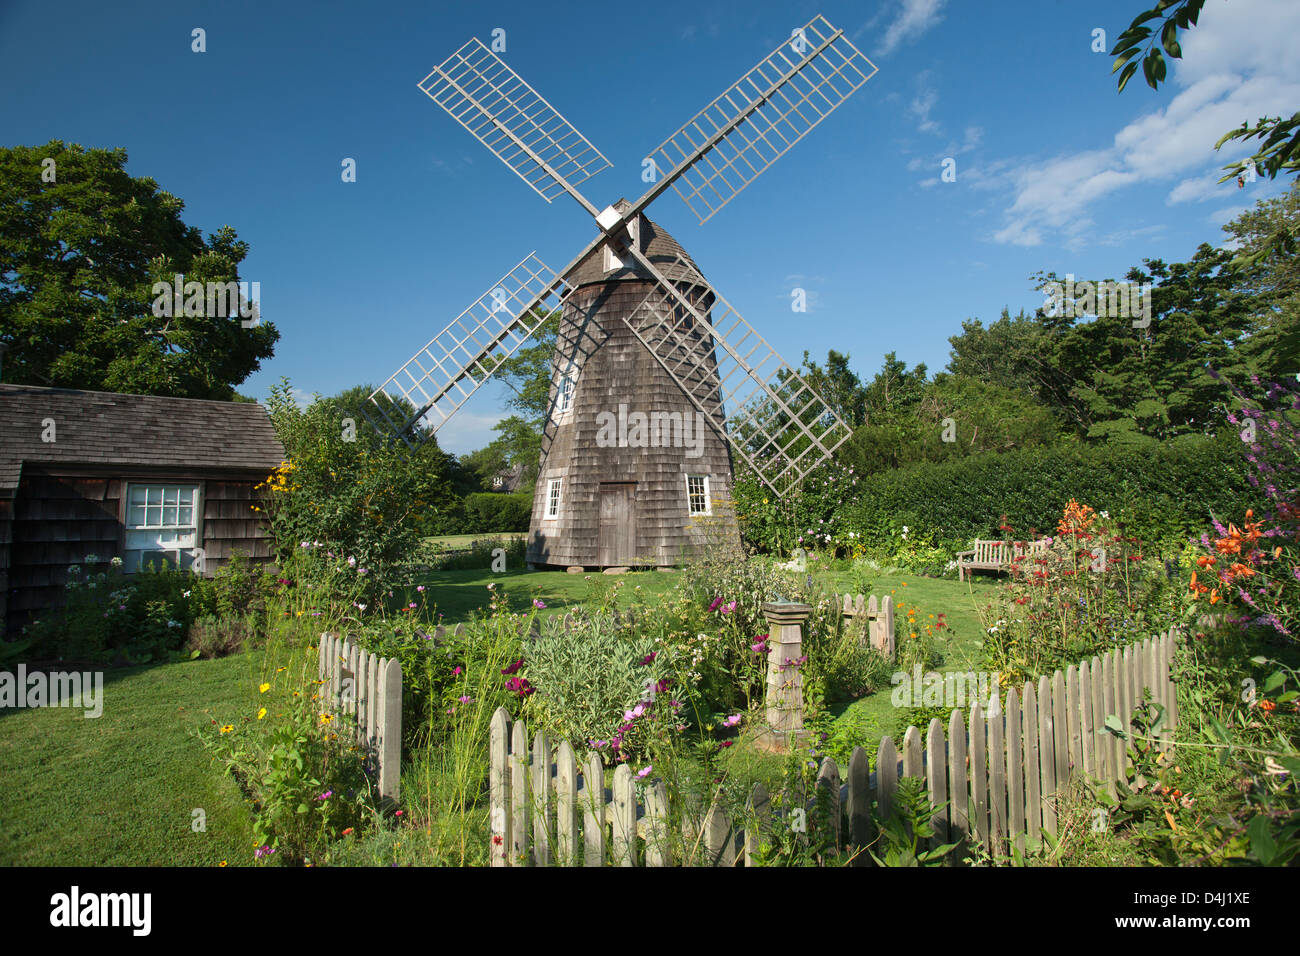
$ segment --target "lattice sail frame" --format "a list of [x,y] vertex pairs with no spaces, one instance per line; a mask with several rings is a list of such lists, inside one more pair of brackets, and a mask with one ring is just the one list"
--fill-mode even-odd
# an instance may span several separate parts
[[708,220],[879,71],[842,33],[819,15],[758,64],[649,154],[659,175],[672,180],[672,187],[702,223]]
[[[560,309],[572,288],[532,252],[420,350],[370,396],[364,413],[376,427],[382,421],[411,447],[421,444],[476,392],[506,359],[521,347],[553,311]],[[411,428],[426,417],[437,416],[428,435],[414,435]],[[393,414],[408,403],[413,411],[399,422]]]
[[[726,300],[710,288],[711,307],[705,309],[673,285],[660,279],[625,322],[692,402],[726,438],[763,483],[779,495],[799,482],[850,437],[851,430],[815,391],[777,353]],[[674,275],[692,270],[680,256],[669,267]],[[716,359],[716,388],[707,365]]]
[[417,85],[549,203],[564,192],[576,194],[575,185],[613,165],[548,102],[476,38],[472,38]]

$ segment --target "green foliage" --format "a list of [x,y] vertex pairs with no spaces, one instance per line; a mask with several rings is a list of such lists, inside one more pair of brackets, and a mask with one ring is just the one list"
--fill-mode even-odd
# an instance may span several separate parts
[[1001,539],[998,516],[1005,516],[1020,537],[1031,539],[1052,528],[1070,498],[1088,501],[1096,510],[1107,510],[1126,535],[1143,540],[1150,552],[1156,544],[1173,542],[1197,534],[1212,513],[1232,513],[1256,497],[1247,481],[1244,458],[1235,435],[1213,440],[1191,438],[1145,451],[1111,447],[1067,446],[982,455],[950,462],[918,465],[875,477],[857,490],[858,501],[837,520],[869,543],[894,541],[903,529],[951,555],[967,547],[972,538]]
[[354,725],[336,714],[320,712],[316,700],[320,681],[308,680],[305,669],[285,680],[281,675],[259,686],[258,711],[223,724],[218,721],[199,739],[243,786],[254,806],[254,824],[263,861],[285,865],[328,861],[330,843],[343,835],[343,831],[378,824],[373,768],[366,767],[364,753],[353,743]]
[[[1153,90],[1166,79],[1166,65],[1161,49],[1171,57],[1182,58],[1178,32],[1195,26],[1205,0],[1161,0],[1156,6],[1141,13],[1119,37],[1110,53],[1116,57],[1111,73],[1119,71],[1118,88],[1121,93],[1141,63],[1145,80]],[[1261,139],[1261,145],[1253,155],[1223,167],[1226,171],[1220,182],[1241,176],[1251,168],[1272,179],[1285,169],[1293,173],[1300,169],[1300,112],[1287,119],[1280,117],[1261,117],[1253,128],[1246,119],[1239,129],[1229,130],[1215,144],[1216,151],[1231,140]],[[1294,255],[1296,250],[1294,225],[1282,225],[1256,250],[1243,250],[1237,261],[1241,264],[1253,264],[1279,254]],[[1146,26],[1153,20],[1162,21],[1157,33],[1156,26]],[[1158,34],[1161,46],[1155,43]]]
[[[283,564],[310,542],[317,550],[350,560],[366,570],[361,590],[371,601],[391,587],[393,576],[430,529],[429,525],[447,499],[448,459],[431,439],[414,451],[378,436],[357,414],[354,440],[350,440],[345,415],[347,400],[316,399],[306,411],[298,408],[287,379],[272,387],[269,408],[272,421],[289,458],[265,482],[266,508],[278,557]],[[344,395],[360,396],[369,386],[361,386]]]
[[476,493],[468,495],[464,501],[464,516],[461,533],[528,532],[533,501],[532,493],[522,492],[517,493]]
[[211,578],[195,576],[191,588],[190,611],[194,617],[206,616],[227,617],[264,612],[266,600],[275,583],[275,575],[268,571],[254,566],[243,552],[235,552],[217,570]]
[[[660,660],[654,640],[621,625],[614,616],[597,612],[576,618],[569,629],[560,619],[550,618],[543,625],[541,634],[527,645],[522,673],[537,691],[526,699],[525,714],[557,737],[568,739],[578,746],[599,746],[624,758],[641,750],[636,733],[659,714],[670,713],[669,699],[678,689],[655,690],[657,685],[672,673],[668,660]],[[641,712],[630,718],[624,716],[640,706]]]
[[[5,380],[14,383],[221,400],[234,399],[234,388],[271,356],[280,334],[269,321],[244,327],[238,315],[154,316],[154,284],[183,273],[186,281],[238,282],[238,267],[249,248],[228,225],[203,240],[200,230],[181,221],[184,202],[162,190],[154,179],[128,176],[126,150],[86,149],[54,140],[42,146],[0,148],[0,340],[10,347],[4,366]],[[43,177],[45,159],[54,159],[54,182]]]
[[119,558],[106,565],[88,554],[84,571],[80,565],[69,566],[63,604],[32,624],[27,631],[33,640],[32,657],[103,663],[114,661],[137,664],[161,658],[180,647],[192,617],[189,596],[197,577],[191,572],[170,568],[147,570],[131,575],[122,575]]
[[932,815],[947,807],[947,803],[932,807],[922,779],[918,777],[901,777],[898,782],[891,813],[881,821],[879,827],[880,839],[876,849],[871,850],[872,859],[880,866],[897,867],[940,866],[947,864],[945,858],[955,847],[955,842],[930,847],[930,840],[936,834],[930,821]]

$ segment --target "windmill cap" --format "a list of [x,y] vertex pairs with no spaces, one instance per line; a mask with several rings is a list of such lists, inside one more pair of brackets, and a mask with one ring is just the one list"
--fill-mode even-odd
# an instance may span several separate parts
[[[708,289],[708,283],[691,257],[669,233],[644,214],[640,214],[641,224],[640,246],[643,253],[666,277],[676,282],[684,282]],[[595,250],[565,275],[566,281],[576,288],[586,285],[618,281],[654,281],[641,265],[633,260],[620,269],[605,271],[603,246]],[[624,216],[632,207],[627,198],[621,198],[612,206]]]

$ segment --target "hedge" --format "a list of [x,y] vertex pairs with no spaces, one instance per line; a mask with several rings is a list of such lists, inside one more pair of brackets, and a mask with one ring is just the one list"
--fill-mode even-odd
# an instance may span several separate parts
[[1216,439],[1193,437],[1145,450],[1105,446],[1071,445],[986,454],[948,462],[921,464],[866,478],[855,502],[847,506],[844,523],[871,542],[891,539],[907,525],[910,537],[930,538],[936,546],[954,551],[964,549],[972,538],[1005,538],[999,527],[1004,514],[1017,537],[1053,533],[1065,505],[1071,497],[1121,522],[1127,532],[1151,544],[1175,544],[1208,528],[1211,516],[1240,523],[1245,509],[1261,505],[1260,494],[1249,486],[1243,446],[1234,434]]

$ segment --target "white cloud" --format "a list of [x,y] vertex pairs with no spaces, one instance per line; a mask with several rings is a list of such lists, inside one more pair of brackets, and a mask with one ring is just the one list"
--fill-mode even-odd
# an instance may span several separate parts
[[1266,115],[1290,116],[1300,98],[1300,59],[1293,55],[1294,36],[1300,35],[1300,4],[1275,0],[1235,0],[1231,5],[1206,5],[1198,26],[1184,33],[1182,61],[1173,61],[1174,75],[1162,94],[1178,90],[1161,108],[1144,114],[1117,130],[1110,147],[1059,156],[1047,160],[1025,159],[1013,176],[1014,198],[1004,213],[1005,224],[994,235],[995,242],[1033,246],[1053,236],[1074,247],[1085,244],[1094,204],[1133,185],[1155,185],[1180,177],[1166,197],[1169,204],[1227,197],[1216,182],[1223,166],[1252,152],[1234,143],[1216,152],[1213,144],[1229,129]]
[[875,51],[875,56],[886,56],[904,42],[914,40],[939,22],[941,18],[941,12],[946,0],[901,0],[900,8],[895,18],[886,29],[885,34]]

